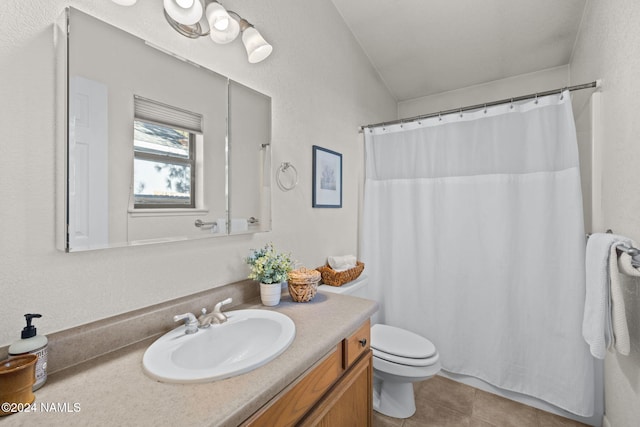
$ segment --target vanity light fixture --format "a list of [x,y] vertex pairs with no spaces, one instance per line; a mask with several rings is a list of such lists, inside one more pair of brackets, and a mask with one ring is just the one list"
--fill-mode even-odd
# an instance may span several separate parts
[[[226,44],[234,41],[241,32],[249,63],[258,63],[267,58],[272,53],[273,48],[252,24],[235,12],[225,9],[217,0],[163,0],[165,18],[172,28],[185,37],[196,39],[200,37],[209,36],[216,44]],[[133,5],[138,0],[111,0],[115,3],[126,6]]]

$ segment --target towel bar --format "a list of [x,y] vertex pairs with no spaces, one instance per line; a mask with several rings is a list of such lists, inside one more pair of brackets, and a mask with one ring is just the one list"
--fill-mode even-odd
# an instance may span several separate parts
[[[216,221],[210,222],[203,222],[202,220],[198,219],[196,219],[194,225],[197,227],[212,226],[216,226],[217,222]],[[259,223],[259,219],[258,219],[254,217],[251,217],[246,220],[250,224],[255,224]]]
[[198,219],[196,219],[194,225],[197,227],[209,226],[213,226],[217,225],[217,223],[216,221],[210,222],[203,222],[202,220]]
[[640,268],[640,257],[637,256],[640,255],[640,250],[637,248],[623,244],[621,244],[616,247],[617,251],[618,250],[626,253],[632,257],[631,264],[633,267]]

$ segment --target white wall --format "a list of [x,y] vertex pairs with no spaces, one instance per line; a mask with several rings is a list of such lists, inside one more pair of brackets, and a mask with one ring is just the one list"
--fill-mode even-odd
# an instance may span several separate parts
[[398,104],[398,117],[406,118],[452,109],[515,97],[563,87],[568,85],[568,66],[562,66],[532,73],[516,76],[487,83],[468,87],[433,95],[400,102]]
[[[629,236],[640,243],[640,193],[638,189],[638,172],[640,168],[640,99],[638,95],[640,91],[640,3],[636,0],[623,0],[613,3],[603,0],[589,0],[578,39],[570,65],[570,76],[572,83],[602,78],[602,141],[604,148],[602,157],[596,160],[602,169],[602,228],[611,228],[615,233]],[[605,363],[605,381],[606,417],[612,427],[640,426],[640,330],[640,283],[636,280],[625,283],[625,301],[631,338],[631,354],[627,356],[608,354]]]
[[[0,346],[19,338],[25,312],[39,312],[45,316],[36,323],[40,333],[49,333],[245,278],[248,271],[242,260],[250,249],[271,241],[311,268],[322,264],[328,255],[357,252],[358,179],[362,166],[362,146],[358,142],[358,125],[396,117],[396,105],[330,2],[301,2],[293,0],[228,0],[224,5],[251,20],[274,46],[274,54],[261,64],[249,65],[240,41],[221,47],[204,38],[193,42],[175,33],[164,21],[161,0],[142,0],[128,9],[107,0],[66,1],[62,0],[4,0],[0,17],[0,95],[3,107],[0,122],[3,133],[0,161],[0,272]],[[273,97],[273,173],[282,161],[292,162],[299,171],[299,185],[287,194],[273,187],[273,232],[252,236],[242,236],[67,254],[55,250],[56,221],[63,220],[54,217],[55,195],[55,120],[53,23],[68,4]],[[311,146],[316,144],[342,153],[344,165],[343,209],[311,209]]]

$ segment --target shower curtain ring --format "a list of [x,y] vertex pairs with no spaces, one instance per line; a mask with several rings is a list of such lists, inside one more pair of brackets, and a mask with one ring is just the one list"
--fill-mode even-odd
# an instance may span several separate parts
[[514,107],[513,102],[513,98],[511,98],[510,103],[510,109],[513,109]]
[[460,108],[459,113],[460,118],[464,117],[463,116],[462,110],[463,112],[462,108]]
[[538,104],[538,93],[536,93],[535,96],[535,104]]
[[487,112],[487,105],[485,102],[484,107],[484,114],[488,113]]
[[439,121],[442,121],[442,117],[441,112],[438,113]]

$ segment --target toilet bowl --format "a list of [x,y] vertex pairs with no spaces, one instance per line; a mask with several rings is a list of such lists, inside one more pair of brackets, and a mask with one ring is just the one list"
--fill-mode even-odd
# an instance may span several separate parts
[[441,367],[438,353],[434,345],[427,339],[404,329],[382,324],[374,324],[371,329],[371,346],[373,353],[374,383],[374,409],[382,414],[396,418],[407,418],[413,415],[416,410],[413,383],[429,379],[440,371]]
[[[407,330],[383,324],[375,323],[375,315],[372,319],[374,324],[371,328],[371,347],[373,354],[374,388],[373,402],[374,410],[388,416],[396,418],[408,418],[416,412],[413,383],[426,380],[439,372],[441,368],[438,352],[435,347],[428,339]],[[318,290],[328,292],[339,293],[366,298],[366,288],[368,281],[367,276],[362,276],[358,279],[339,287],[321,285]]]

